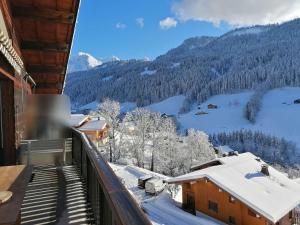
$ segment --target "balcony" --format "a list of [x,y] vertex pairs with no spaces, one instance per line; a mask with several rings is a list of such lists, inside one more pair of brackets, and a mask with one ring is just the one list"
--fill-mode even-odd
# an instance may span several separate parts
[[[21,158],[25,163],[33,164],[33,170],[30,181],[29,181],[21,208],[20,220],[22,224],[88,224],[111,225],[129,225],[151,224],[141,209],[134,200],[107,163],[102,157],[92,142],[82,133],[74,129],[68,129],[64,138],[57,140],[28,140],[23,142],[22,147],[23,151]],[[0,207],[0,221],[2,220]],[[11,224],[21,224],[18,222]]]

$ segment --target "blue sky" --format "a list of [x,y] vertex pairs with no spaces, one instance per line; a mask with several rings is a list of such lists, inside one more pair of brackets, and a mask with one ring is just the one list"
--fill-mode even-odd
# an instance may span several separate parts
[[[221,25],[217,27],[210,22],[188,21],[182,22],[178,21],[177,26],[167,29],[161,29],[159,22],[169,17],[175,18],[174,12],[172,12],[172,6],[175,1],[169,0],[83,0],[81,3],[80,12],[72,51],[72,55],[76,54],[80,51],[87,52],[98,58],[109,58],[112,56],[116,56],[122,59],[141,58],[148,57],[152,59],[179,45],[186,39],[191,37],[204,35],[215,36],[220,35],[229,30],[229,26]],[[137,18],[143,18],[144,26],[137,24]]]
[[[73,55],[81,51],[89,53],[100,59],[105,59],[116,56],[122,59],[143,58],[148,57],[152,59],[181,44],[185,39],[196,36],[218,36],[236,27],[280,23],[297,18],[300,14],[300,0],[286,0],[282,1],[266,0],[197,0],[82,0],[75,38],[72,51]],[[136,22],[139,17],[139,23]]]

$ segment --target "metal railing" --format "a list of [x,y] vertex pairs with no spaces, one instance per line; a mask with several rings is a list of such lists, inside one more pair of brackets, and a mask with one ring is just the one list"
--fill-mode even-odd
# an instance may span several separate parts
[[85,181],[87,188],[87,196],[93,210],[95,222],[98,225],[150,225],[151,223],[138,205],[107,163],[97,151],[97,149],[93,143],[83,134],[73,128],[72,133],[72,146],[73,162],[79,167],[81,174]]
[[72,138],[61,138],[59,139],[46,139],[22,140],[21,143],[21,152],[20,161],[22,164],[33,165],[51,164],[53,165],[60,164],[64,165],[68,164],[67,159],[67,155],[72,152]]

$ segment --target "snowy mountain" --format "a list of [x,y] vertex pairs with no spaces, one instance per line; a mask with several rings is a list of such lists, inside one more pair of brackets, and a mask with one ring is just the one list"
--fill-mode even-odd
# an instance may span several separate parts
[[103,62],[97,59],[91,55],[87,53],[81,52],[79,52],[78,55],[71,57],[68,66],[68,73],[76,72],[79,71],[83,71],[91,69],[97,66],[102,65]]
[[[89,70],[69,73],[64,92],[70,96],[72,103],[81,106],[96,100],[100,101],[107,96],[122,102],[135,102],[139,106],[144,106],[158,102],[173,96],[182,95],[186,98],[181,108],[181,112],[188,112],[193,104],[205,102],[210,97],[215,95],[235,93],[244,90],[251,90],[255,92],[259,89],[270,89],[288,86],[300,86],[300,54],[300,46],[299,42],[300,36],[300,19],[279,25],[265,26],[258,26],[247,28],[240,28],[229,32],[219,37],[198,37],[185,40],[183,44],[152,61],[142,60],[117,60],[108,62]],[[248,108],[250,117],[255,110],[256,104]]]
[[239,28],[227,33],[228,34],[223,35],[222,38],[226,38],[232,36],[250,35],[258,35],[264,32],[266,32],[272,28],[276,26],[277,25],[270,25],[268,26],[256,26],[243,28]]

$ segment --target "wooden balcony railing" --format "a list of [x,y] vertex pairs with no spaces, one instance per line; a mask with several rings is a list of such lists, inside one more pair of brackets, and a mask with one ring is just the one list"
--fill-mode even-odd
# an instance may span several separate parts
[[93,210],[95,222],[98,225],[149,225],[151,224],[147,217],[115,174],[106,161],[102,158],[94,144],[83,134],[74,129],[72,131],[72,153],[73,161],[79,168],[82,176],[85,181],[87,188],[87,196]]

